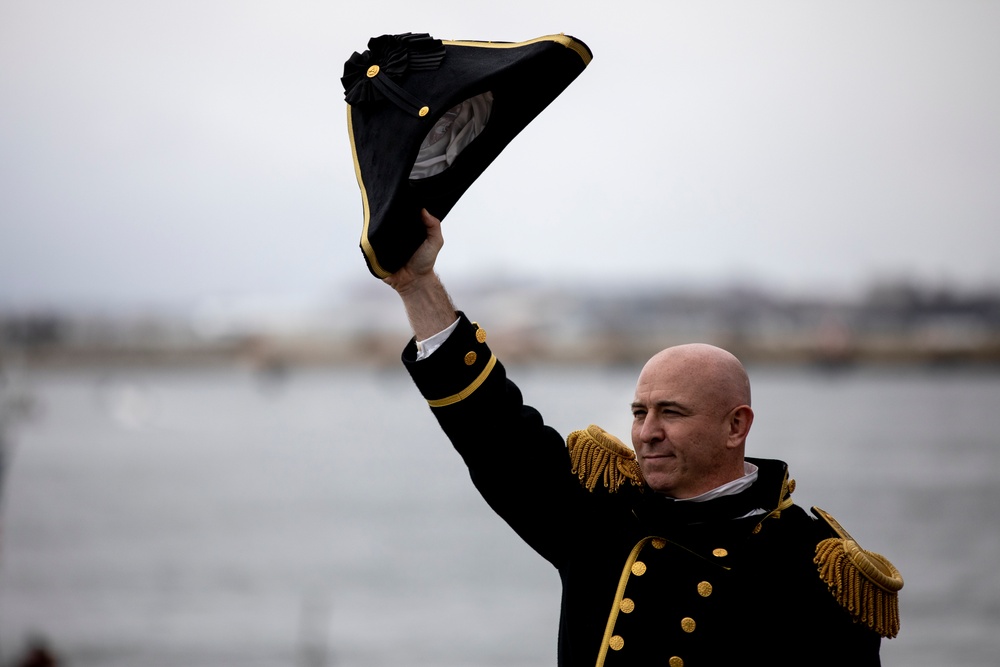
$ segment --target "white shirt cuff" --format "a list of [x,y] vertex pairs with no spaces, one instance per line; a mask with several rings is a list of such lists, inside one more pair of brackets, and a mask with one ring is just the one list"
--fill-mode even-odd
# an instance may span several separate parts
[[432,354],[447,340],[457,327],[460,317],[448,327],[442,331],[437,333],[422,341],[416,341],[417,355],[415,360],[419,361],[427,358]]

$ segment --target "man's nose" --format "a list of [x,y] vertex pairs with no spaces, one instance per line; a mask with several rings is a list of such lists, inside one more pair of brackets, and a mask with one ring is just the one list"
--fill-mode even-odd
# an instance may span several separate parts
[[662,438],[662,432],[659,426],[659,423],[655,416],[647,414],[643,420],[640,428],[639,437],[641,442],[646,444],[656,442]]

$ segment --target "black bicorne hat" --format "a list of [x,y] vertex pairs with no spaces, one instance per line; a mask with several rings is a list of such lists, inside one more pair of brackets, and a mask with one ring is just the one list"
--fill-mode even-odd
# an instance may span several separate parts
[[466,190],[523,128],[568,86],[593,58],[588,46],[567,35],[551,35],[519,43],[435,40],[426,34],[408,33],[371,38],[364,54],[354,53],[345,64],[343,81],[348,108],[348,128],[364,212],[364,225],[360,244],[371,274],[382,279],[402,267],[426,237],[419,210],[426,207],[436,218],[443,219]]

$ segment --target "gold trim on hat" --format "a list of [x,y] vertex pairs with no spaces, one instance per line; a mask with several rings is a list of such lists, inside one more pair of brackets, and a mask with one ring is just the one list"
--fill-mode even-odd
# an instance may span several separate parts
[[464,46],[486,48],[516,48],[544,41],[551,41],[559,43],[577,53],[583,61],[585,66],[591,62],[592,56],[588,49],[580,42],[564,34],[556,34],[544,36],[521,42],[515,42],[465,41],[461,40],[455,41],[443,40],[443,44],[455,46]]
[[358,158],[353,129],[352,108],[348,103],[347,108],[347,120],[349,137],[356,177],[361,191],[364,219],[363,229],[361,239],[361,247],[370,264],[372,269],[379,278],[385,278],[391,274],[381,267],[376,258],[374,249],[369,241],[368,234],[370,218],[370,208]]
[[[347,104],[348,131],[357,181],[361,190],[364,213],[364,226],[360,244],[374,274],[382,280],[392,274],[380,266],[368,237],[370,217],[370,207],[358,160],[353,127],[351,105]],[[489,48],[515,48],[545,41],[557,42],[577,53],[583,61],[585,67],[592,60],[592,56],[586,46],[565,34],[558,34],[544,36],[518,43],[479,41],[441,40],[444,45]],[[378,74],[378,66],[372,66],[367,73],[370,78]],[[425,106],[418,113],[422,116],[430,112],[429,108]]]

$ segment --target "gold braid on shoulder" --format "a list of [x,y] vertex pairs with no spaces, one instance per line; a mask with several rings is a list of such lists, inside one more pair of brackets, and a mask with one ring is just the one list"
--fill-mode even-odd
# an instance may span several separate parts
[[599,481],[611,492],[616,492],[627,480],[634,486],[643,487],[644,481],[634,452],[614,436],[609,434],[596,425],[590,425],[587,429],[575,431],[566,439],[571,463],[571,471],[577,474],[581,482],[589,491],[593,491]]
[[857,620],[887,639],[897,636],[900,626],[898,603],[898,592],[903,586],[903,577],[890,561],[880,554],[863,549],[830,514],[814,506],[812,511],[832,528],[838,536],[825,539],[817,545],[814,561],[818,568],[819,574],[837,600]]

